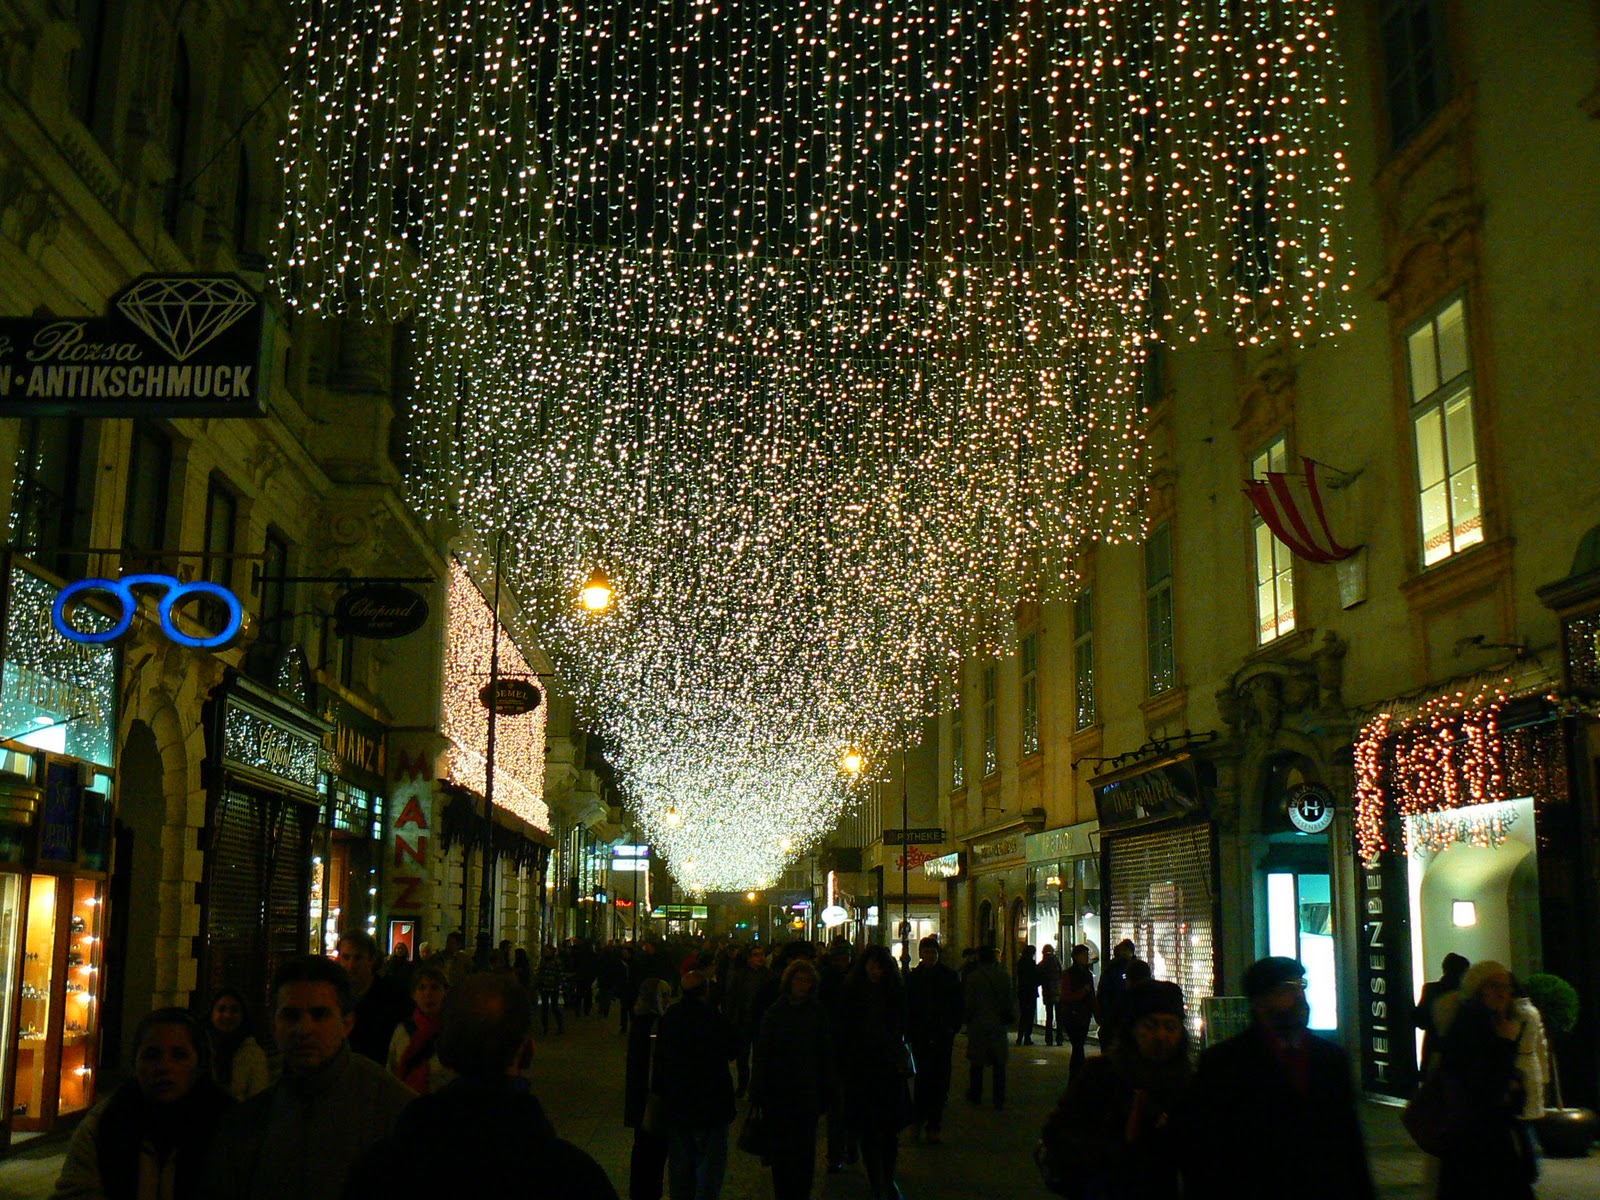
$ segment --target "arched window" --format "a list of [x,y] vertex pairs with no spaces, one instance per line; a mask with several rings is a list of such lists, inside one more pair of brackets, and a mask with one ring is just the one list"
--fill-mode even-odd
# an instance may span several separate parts
[[239,149],[233,216],[233,233],[235,254],[241,265],[249,265],[256,257],[254,249],[251,225],[251,201],[249,160],[246,148],[242,144]]
[[104,0],[77,0],[76,23],[79,36],[79,45],[72,55],[69,70],[70,103],[73,112],[85,126],[93,128],[99,99],[99,76],[106,21]]
[[162,222],[169,233],[176,235],[185,178],[186,149],[190,124],[191,82],[189,59],[185,43],[180,36],[176,43],[169,105],[166,149],[173,174],[167,185]]

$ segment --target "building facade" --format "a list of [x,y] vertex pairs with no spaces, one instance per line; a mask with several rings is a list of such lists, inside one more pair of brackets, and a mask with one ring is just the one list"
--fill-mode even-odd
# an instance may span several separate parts
[[[1206,996],[1238,994],[1244,967],[1266,952],[1295,954],[1309,967],[1314,1026],[1345,1042],[1373,1093],[1408,1095],[1417,1062],[1411,1003],[1446,951],[1503,960],[1520,976],[1548,970],[1564,977],[1596,1008],[1595,812],[1585,544],[1600,512],[1585,449],[1594,439],[1600,362],[1583,350],[1600,328],[1594,279],[1600,14],[1588,4],[1373,0],[1340,10],[1354,180],[1343,210],[1356,249],[1355,319],[1350,332],[1309,346],[1173,347],[1160,354],[1146,422],[1150,465],[1146,536],[1141,544],[1096,546],[1079,560],[1074,595],[1019,612],[1012,644],[948,678],[938,737],[942,821],[967,856],[952,883],[945,927],[959,944],[1086,941],[1099,953],[1123,937],[1189,992],[1199,1033]],[[1324,563],[1294,553],[1250,500],[1246,481],[1278,477],[1303,500],[1307,473],[1317,476],[1327,530],[1349,557]],[[1592,1015],[1563,1047],[1568,1090],[1593,1098],[1597,1045]],[[1505,46],[1537,43],[1537,58],[1505,54]]]

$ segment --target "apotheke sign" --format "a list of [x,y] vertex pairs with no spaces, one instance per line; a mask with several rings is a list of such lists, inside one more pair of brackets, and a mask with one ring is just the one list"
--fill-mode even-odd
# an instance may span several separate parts
[[104,317],[0,317],[0,415],[264,417],[266,381],[261,377],[264,307],[259,297],[237,275],[144,275],[110,299]]

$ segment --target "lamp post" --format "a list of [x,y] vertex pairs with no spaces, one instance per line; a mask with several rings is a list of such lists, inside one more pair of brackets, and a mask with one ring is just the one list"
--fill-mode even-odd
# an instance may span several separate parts
[[[489,681],[486,691],[487,720],[485,750],[484,794],[484,842],[477,933],[488,935],[492,944],[494,931],[492,921],[496,856],[493,841],[493,825],[497,724],[500,706],[499,645],[501,629],[500,604],[503,550],[505,529],[496,532],[493,561],[494,577],[491,605],[491,633]],[[596,566],[579,593],[580,604],[588,613],[599,614],[609,609],[616,591],[605,571]],[[469,849],[464,846],[463,870],[462,931],[468,927],[470,892],[467,875]]]

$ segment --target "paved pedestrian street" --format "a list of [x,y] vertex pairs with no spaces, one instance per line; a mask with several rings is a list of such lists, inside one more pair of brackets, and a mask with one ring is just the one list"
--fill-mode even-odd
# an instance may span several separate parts
[[[1037,1130],[1061,1085],[1069,1051],[1041,1046],[1012,1048],[1010,1097],[1006,1110],[971,1106],[962,1096],[966,1068],[958,1042],[954,1095],[941,1144],[913,1143],[909,1131],[902,1138],[900,1183],[907,1200],[955,1200],[978,1196],[988,1200],[1038,1200],[1049,1195],[1040,1182],[1031,1157]],[[613,1019],[568,1019],[567,1033],[539,1040],[534,1087],[561,1135],[585,1149],[603,1165],[625,1199],[630,1132],[621,1126],[623,1045]],[[1424,1181],[1425,1157],[1410,1145],[1394,1108],[1367,1103],[1363,1113],[1371,1158],[1383,1200],[1419,1200],[1432,1194]],[[20,1200],[48,1197],[59,1169],[64,1142],[57,1140],[30,1148],[25,1146],[0,1163],[0,1198]],[[1539,1200],[1591,1200],[1600,1195],[1600,1154],[1583,1161],[1547,1161],[1538,1191]],[[724,1200],[769,1200],[770,1176],[752,1156],[731,1148]],[[816,1195],[827,1200],[865,1200],[871,1193],[859,1165],[835,1177],[822,1174],[820,1160]],[[427,1146],[418,1153],[437,1154],[444,1148]]]

